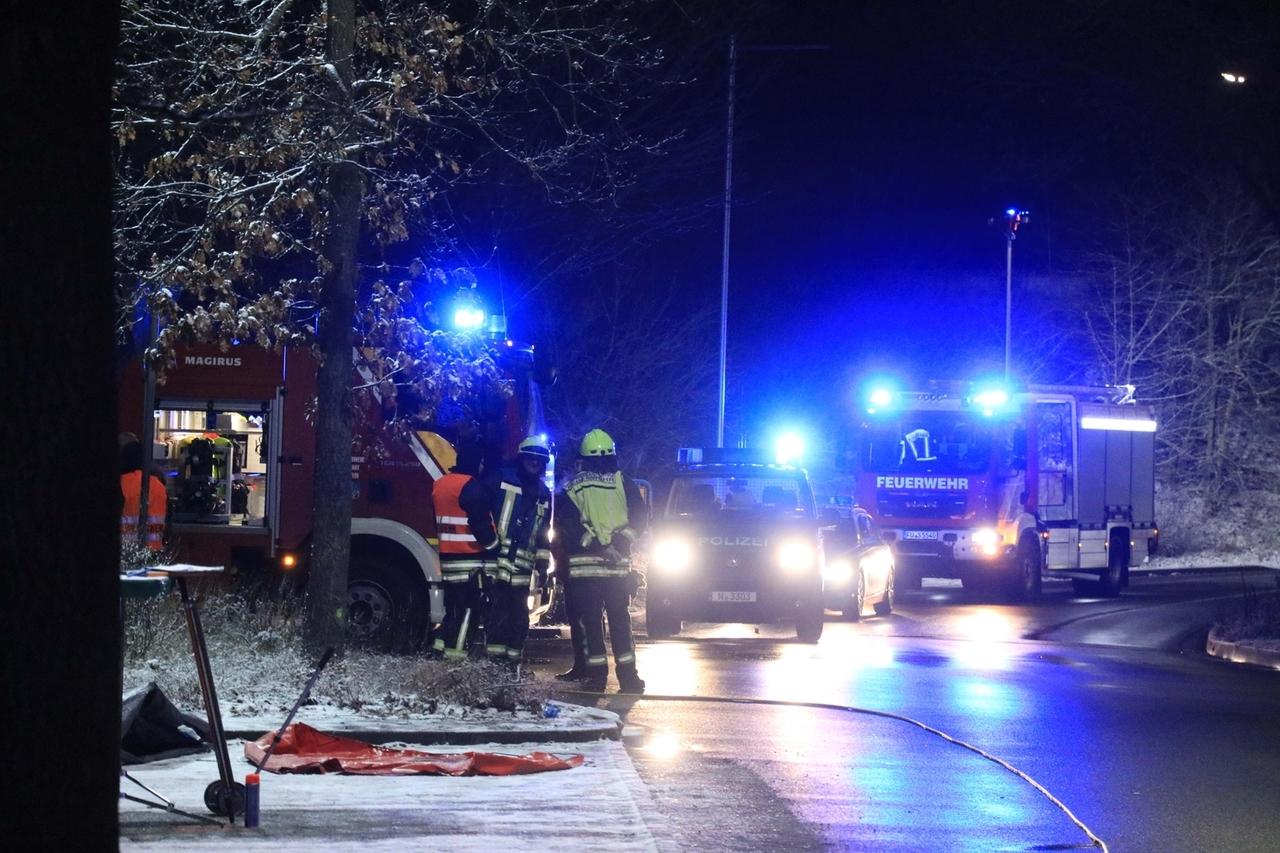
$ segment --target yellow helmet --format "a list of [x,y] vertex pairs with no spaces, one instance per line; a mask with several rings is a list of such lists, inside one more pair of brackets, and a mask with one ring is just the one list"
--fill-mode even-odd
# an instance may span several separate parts
[[584,457],[593,456],[616,456],[616,448],[613,438],[601,429],[593,429],[583,437],[580,447],[580,455]]

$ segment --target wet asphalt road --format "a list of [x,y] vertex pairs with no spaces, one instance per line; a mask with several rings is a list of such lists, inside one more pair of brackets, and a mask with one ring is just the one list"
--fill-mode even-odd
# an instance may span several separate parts
[[[909,717],[998,756],[1035,779],[1115,851],[1272,851],[1280,849],[1280,672],[1235,666],[1202,655],[1205,629],[1245,587],[1275,590],[1273,572],[1138,578],[1120,600],[1077,599],[1066,584],[1048,584],[1041,600],[1024,606],[971,600],[955,585],[936,582],[901,597],[894,615],[855,623],[830,621],[818,646],[797,644],[784,626],[695,625],[676,640],[639,643],[638,658],[650,695],[742,697],[851,706]],[[878,716],[809,708],[618,698],[603,700],[632,726],[631,754],[652,798],[643,815],[664,846],[687,849],[1022,850],[1089,849],[1091,841],[1062,810],[1010,771],[908,723]],[[530,650],[539,671],[567,665],[567,643],[538,641]]]

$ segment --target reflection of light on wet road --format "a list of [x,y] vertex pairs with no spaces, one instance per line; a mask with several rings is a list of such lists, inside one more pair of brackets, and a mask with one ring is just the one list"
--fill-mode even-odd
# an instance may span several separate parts
[[986,719],[1011,717],[1020,711],[1020,703],[1017,693],[1005,683],[965,679],[954,683],[951,688],[953,703],[956,708],[981,716]]
[[957,640],[951,652],[954,661],[962,667],[985,670],[1004,670],[1009,668],[1011,660],[1019,654],[1019,650],[1010,643],[1019,639],[1019,627],[1016,620],[994,608],[982,608],[957,617],[952,624],[952,630]]
[[661,732],[647,735],[641,748],[648,755],[654,758],[666,760],[674,758],[683,751],[683,747],[679,739],[670,733]]
[[649,691],[658,694],[692,695],[697,693],[701,666],[694,656],[694,648],[688,643],[659,643],[650,645],[643,651],[642,665]]
[[820,647],[824,658],[829,666],[833,666],[836,673],[865,669],[881,669],[896,666],[893,646],[890,640],[883,635],[853,634],[826,637]]

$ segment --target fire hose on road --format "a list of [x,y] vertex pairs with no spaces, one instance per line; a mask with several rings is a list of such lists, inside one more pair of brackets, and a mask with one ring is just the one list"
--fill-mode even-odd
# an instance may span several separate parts
[[1000,766],[1029,785],[1057,808],[1086,835],[1092,846],[1108,853],[1109,849],[1105,842],[1071,811],[1069,807],[1031,776],[1008,762],[976,746],[913,718],[891,712],[859,707],[817,702],[776,700],[755,698],[716,696],[691,696],[646,694],[634,696],[583,691],[557,691],[566,696],[601,698],[633,698],[637,701],[693,702],[719,704],[771,706],[818,709],[871,716],[894,720],[912,725],[951,744],[958,746]]

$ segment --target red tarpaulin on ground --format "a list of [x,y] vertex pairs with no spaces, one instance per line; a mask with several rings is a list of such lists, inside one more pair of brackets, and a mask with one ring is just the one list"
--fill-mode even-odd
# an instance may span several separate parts
[[[436,775],[459,776],[479,775],[500,776],[569,769],[583,764],[583,755],[577,754],[562,758],[551,753],[535,752],[525,755],[470,752],[454,753],[431,753],[402,748],[381,747],[353,739],[329,735],[301,723],[289,725],[264,769],[269,772],[306,774],[335,773],[362,775]],[[275,733],[268,733],[245,745],[245,757],[256,766],[263,759]]]

